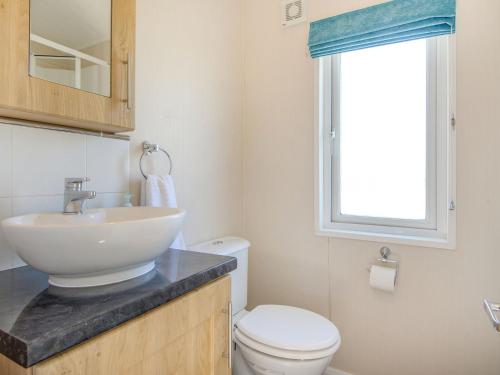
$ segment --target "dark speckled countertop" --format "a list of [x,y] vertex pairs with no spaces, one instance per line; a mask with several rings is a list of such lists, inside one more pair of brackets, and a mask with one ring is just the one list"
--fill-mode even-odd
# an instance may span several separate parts
[[47,275],[29,267],[25,267],[0,272],[0,352],[22,366],[29,367],[39,362],[125,322],[174,299],[236,269],[237,263],[235,258],[177,250],[169,250],[158,259],[156,269],[139,278],[107,286],[89,288],[67,289],[49,286]]

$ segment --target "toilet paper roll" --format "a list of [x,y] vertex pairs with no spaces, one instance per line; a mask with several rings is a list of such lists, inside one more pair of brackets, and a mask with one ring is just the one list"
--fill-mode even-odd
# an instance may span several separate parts
[[397,272],[396,268],[386,267],[376,265],[372,265],[370,271],[370,287],[388,292],[394,292],[396,284],[397,278]]

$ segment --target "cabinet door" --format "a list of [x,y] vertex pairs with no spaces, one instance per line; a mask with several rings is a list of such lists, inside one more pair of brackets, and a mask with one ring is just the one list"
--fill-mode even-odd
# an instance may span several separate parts
[[135,126],[135,114],[134,110],[135,104],[134,98],[135,94],[135,13],[135,0],[113,0],[112,21],[112,89],[111,93],[112,97],[112,121],[113,125],[126,129],[133,130]]
[[59,375],[64,374],[81,375],[230,375],[229,361],[227,350],[229,346],[229,329],[230,277],[227,276],[190,293],[76,347],[64,353],[37,365],[33,369],[33,375]]
[[214,374],[219,375],[231,375],[231,346],[232,318],[230,302],[227,307],[216,313],[214,317],[214,363],[215,369]]
[[100,131],[112,130],[120,130],[118,129],[110,129],[106,126],[111,123],[111,103],[110,98],[94,94],[73,88],[64,86],[34,77],[30,77],[31,108],[33,112],[39,115],[39,120],[45,122],[52,122],[63,125],[79,127]]
[[111,20],[112,24],[111,37],[112,41],[111,54],[111,96],[100,95],[30,75],[30,41],[30,0],[0,0],[0,47],[2,51],[0,55],[0,116],[9,117],[101,131],[114,132],[134,130],[133,95],[135,44],[135,0],[111,0]]
[[29,67],[29,55],[28,51],[29,39],[29,0],[0,0],[0,46],[1,50],[0,57],[0,115],[8,116],[18,111],[26,111],[30,110],[28,73]]
[[6,357],[2,355],[0,355],[0,375],[32,375],[32,370],[31,368],[27,369],[20,366],[12,361]]

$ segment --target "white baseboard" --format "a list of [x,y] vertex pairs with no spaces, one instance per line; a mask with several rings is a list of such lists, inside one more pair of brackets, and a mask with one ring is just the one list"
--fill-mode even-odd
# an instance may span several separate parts
[[351,374],[341,370],[335,369],[331,367],[329,367],[324,374],[325,375],[353,375]]

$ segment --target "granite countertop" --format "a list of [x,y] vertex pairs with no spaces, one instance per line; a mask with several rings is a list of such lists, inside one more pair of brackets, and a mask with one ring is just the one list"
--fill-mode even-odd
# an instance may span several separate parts
[[74,288],[68,289],[49,286],[47,275],[28,266],[0,272],[0,353],[24,367],[30,367],[39,362],[110,329],[189,292],[235,269],[237,265],[236,258],[170,249],[159,258],[155,270],[139,278],[107,286],[88,288]]

